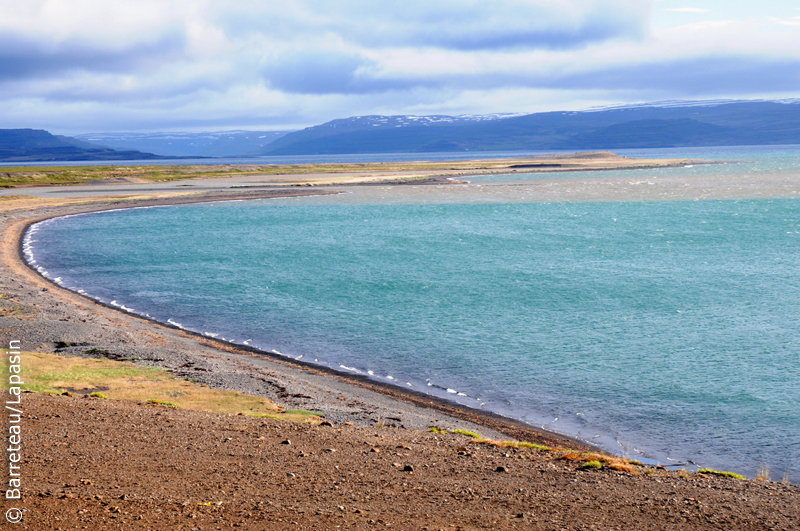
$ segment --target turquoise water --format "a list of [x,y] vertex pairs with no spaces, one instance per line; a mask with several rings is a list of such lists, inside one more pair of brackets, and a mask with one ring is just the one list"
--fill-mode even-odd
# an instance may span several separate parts
[[[219,203],[125,210],[60,218],[36,225],[28,246],[40,268],[64,286],[186,328],[387,381],[494,411],[590,441],[613,451],[668,463],[691,463],[754,474],[757,464],[768,464],[777,480],[789,468],[793,482],[800,481],[800,353],[797,328],[800,321],[800,200],[567,203],[437,203],[415,204],[360,203],[355,196]],[[794,168],[796,153],[763,162],[756,155],[740,167]]]

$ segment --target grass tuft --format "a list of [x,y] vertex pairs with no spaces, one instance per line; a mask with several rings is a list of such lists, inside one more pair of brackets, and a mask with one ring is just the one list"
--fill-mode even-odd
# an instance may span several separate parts
[[567,450],[561,454],[560,459],[570,461],[589,461],[593,459],[595,455],[572,450]]
[[602,469],[603,467],[602,463],[601,462],[596,460],[591,460],[593,461],[588,461],[582,464],[581,468],[590,469]]
[[302,409],[287,409],[282,412],[286,414],[307,415],[311,415],[319,417],[325,416],[320,413],[315,412]]
[[93,392],[88,396],[92,397],[105,399],[109,398],[107,396],[100,392]]
[[565,450],[558,458],[569,461],[583,461],[584,463],[593,462],[598,462],[613,470],[634,473],[635,469],[631,465],[626,459],[590,452],[583,452],[572,450]]
[[482,439],[481,436],[476,433],[461,429],[454,429],[456,430],[452,430],[452,433],[464,435],[470,437],[474,439]]
[[166,401],[162,401],[157,399],[148,399],[147,402],[149,403],[168,406],[177,408],[181,407],[178,404]]
[[711,474],[731,478],[743,480],[745,476],[728,471],[719,471],[708,468],[701,468],[697,470],[697,473],[704,474]]
[[447,433],[446,429],[441,429],[434,426],[432,426],[428,428],[428,431],[434,433],[443,434]]
[[542,451],[552,451],[548,446],[542,445],[524,441],[515,442],[517,441],[504,441],[503,443],[509,447],[517,448],[520,449],[524,448],[541,450]]

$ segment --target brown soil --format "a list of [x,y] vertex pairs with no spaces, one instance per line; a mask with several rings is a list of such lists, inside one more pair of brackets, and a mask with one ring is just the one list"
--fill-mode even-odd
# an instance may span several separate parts
[[342,426],[313,426],[237,416],[221,416],[125,401],[23,394],[26,457],[23,464],[25,489],[23,529],[184,529],[188,530],[253,529],[495,529],[795,529],[800,517],[800,492],[797,487],[692,474],[682,478],[675,472],[649,470],[653,474],[584,469],[549,452],[500,448],[470,443],[468,437],[397,429]]

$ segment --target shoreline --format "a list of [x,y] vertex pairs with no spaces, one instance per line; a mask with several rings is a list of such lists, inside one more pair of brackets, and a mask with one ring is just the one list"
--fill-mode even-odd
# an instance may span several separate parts
[[[83,204],[49,205],[43,200],[38,208],[1,212],[0,338],[24,340],[23,350],[49,352],[68,357],[86,356],[91,346],[107,347],[106,358],[123,360],[136,356],[138,365],[162,367],[184,380],[209,375],[206,385],[262,396],[284,406],[320,410],[333,425],[312,425],[265,418],[201,412],[133,401],[92,398],[86,388],[70,397],[31,393],[22,396],[25,416],[23,501],[25,529],[81,528],[98,529],[286,529],[351,527],[358,530],[392,526],[401,529],[685,529],[793,529],[800,516],[800,487],[771,481],[730,479],[714,473],[690,473],[628,463],[617,469],[604,462],[598,470],[579,446],[552,432],[534,432],[526,424],[517,438],[552,447],[565,446],[579,450],[551,451],[477,444],[452,429],[464,429],[504,441],[515,427],[505,416],[495,420],[502,432],[486,427],[494,421],[483,413],[469,422],[470,411],[422,395],[420,404],[409,403],[407,389],[377,389],[374,382],[356,382],[352,375],[320,367],[304,367],[296,360],[244,351],[239,346],[148,320],[58,286],[30,267],[20,249],[25,227],[38,220],[73,213],[145,206],[145,201],[183,204],[205,198],[185,195],[147,199],[97,198]],[[322,190],[293,190],[295,195],[318,195]],[[451,433],[428,433],[427,426],[447,428]],[[55,339],[75,341],[73,346],[55,345]],[[242,197],[218,194],[217,200],[238,200]]]
[[[538,436],[555,437],[573,445],[590,448],[600,448],[614,455],[620,455],[619,449],[613,446],[598,447],[590,441],[578,439],[519,421],[501,414],[472,408],[443,397],[413,391],[403,386],[384,382],[322,365],[310,363],[247,346],[214,339],[199,332],[194,332],[107,304],[60,287],[31,268],[22,254],[22,231],[16,252],[22,262],[35,276],[58,288],[122,315],[148,321],[154,326],[168,328],[194,337],[195,341],[216,345],[220,349],[262,357],[327,374],[334,378],[345,380],[363,389],[370,390],[387,397],[424,408],[432,408],[449,417],[471,422],[473,426],[483,426],[519,439]],[[250,199],[341,194],[346,191],[359,189],[365,192],[376,189],[371,182],[333,188],[286,188],[270,187],[266,190],[236,190],[176,196],[121,198],[94,197],[90,204],[44,208],[55,212],[36,220],[32,219],[27,225],[44,219],[77,212],[89,212],[219,201],[235,201]],[[697,183],[689,188],[687,180],[665,179],[658,182],[660,190],[672,188],[680,191],[681,197],[660,197],[661,200],[688,200],[700,190],[699,199],[732,199],[741,197],[740,193],[707,196],[705,190],[716,186],[715,181]],[[428,185],[433,184],[436,189],[457,193],[469,190],[471,186],[463,186],[454,181],[428,183],[416,181],[405,183],[395,190],[428,195]],[[558,200],[558,188],[573,189],[575,182],[554,181],[537,181],[537,187],[542,186],[551,200]],[[662,463],[671,468],[686,466],[683,461],[668,460],[666,455],[658,453],[646,457],[645,462]],[[600,179],[595,190],[616,188],[618,182]],[[652,199],[635,197],[638,182],[632,182],[626,190],[630,200]],[[763,190],[764,181],[755,181],[751,183],[741,183],[737,190],[751,190],[754,184]],[[500,183],[494,189],[518,187],[516,183]],[[749,197],[755,199],[767,198],[759,193]],[[340,422],[345,422],[345,415],[338,411]],[[779,197],[790,197],[798,192],[777,195]],[[387,185],[380,190],[391,190],[392,186]],[[228,385],[224,382],[216,382],[217,386]],[[186,370],[183,377],[192,377]],[[180,369],[179,363],[170,370]],[[304,405],[296,402],[291,407]],[[300,392],[291,394],[309,395]]]
[[[715,164],[714,161],[687,159],[640,159],[623,157],[607,151],[597,151],[567,154],[545,155],[518,158],[441,161],[415,161],[384,163],[330,163],[263,165],[234,165],[206,166],[149,166],[144,165],[97,167],[87,166],[83,167],[43,166],[36,172],[25,166],[9,167],[5,179],[0,179],[0,185],[4,188],[63,186],[89,186],[94,188],[98,185],[147,185],[153,187],[207,186],[211,183],[222,180],[237,180],[248,184],[257,183],[275,186],[314,186],[408,184],[438,184],[465,176],[509,174],[551,173],[672,168],[692,165]],[[72,171],[65,176],[64,167]]]
[[[60,286],[40,273],[26,259],[23,248],[25,235],[31,226],[39,222],[68,215],[156,206],[167,206],[197,203],[292,196],[325,195],[339,192],[307,191],[302,192],[290,191],[279,194],[245,194],[232,196],[201,196],[177,198],[165,198],[134,201],[123,206],[113,201],[111,205],[94,205],[90,207],[55,207],[62,212],[49,213],[44,216],[37,215],[38,209],[28,213],[34,215],[15,222],[16,260],[37,278],[47,283],[49,289],[83,299],[86,303],[103,308],[130,319],[135,319],[157,328],[166,328],[190,337],[199,344],[213,344],[222,352],[255,356],[293,367],[308,370],[346,382],[351,386],[382,395],[392,401],[434,412],[453,419],[469,423],[469,428],[481,427],[517,440],[522,440],[550,446],[564,446],[583,451],[597,451],[602,449],[586,441],[540,428],[490,411],[479,410],[433,395],[372,379],[367,376],[352,374],[321,365],[294,359],[267,351],[214,338],[142,315],[130,312]],[[287,389],[289,395],[306,395],[302,390]]]

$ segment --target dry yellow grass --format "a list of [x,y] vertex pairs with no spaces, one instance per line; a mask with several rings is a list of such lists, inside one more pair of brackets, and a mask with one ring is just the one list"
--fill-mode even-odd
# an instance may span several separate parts
[[[179,408],[223,414],[239,414],[251,416],[266,416],[298,421],[319,422],[319,417],[306,414],[284,414],[282,408],[265,398],[242,394],[236,391],[212,389],[204,385],[176,378],[163,369],[138,367],[134,364],[104,359],[70,358],[45,353],[23,352],[22,357],[22,379],[25,383],[23,387],[29,391],[47,393],[80,392],[84,394],[98,392],[108,399],[134,400],[140,402],[176,404]],[[8,378],[4,376],[3,381],[7,382]],[[8,370],[5,366],[3,372]]]
[[570,450],[561,451],[559,458],[563,460],[589,462],[597,461],[604,465],[602,466],[615,470],[635,473],[635,467],[631,465],[627,459],[591,452],[582,452]]

